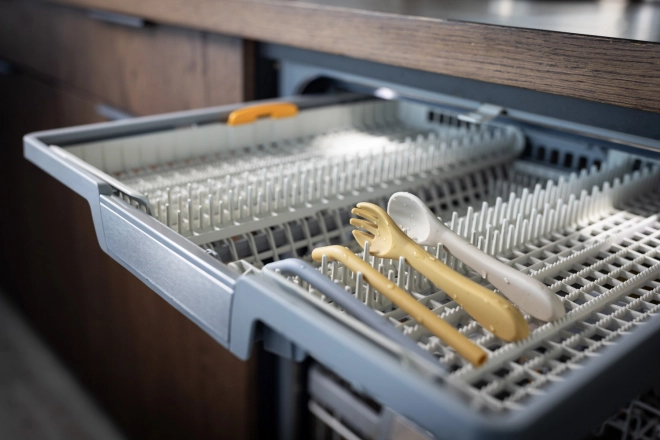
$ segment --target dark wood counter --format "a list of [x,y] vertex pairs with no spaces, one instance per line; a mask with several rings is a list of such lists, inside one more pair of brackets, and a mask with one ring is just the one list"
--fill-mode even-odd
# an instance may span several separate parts
[[305,0],[306,3],[366,10],[377,12],[437,19],[453,20],[512,27],[559,32],[660,43],[660,5],[657,1],[597,0],[573,0],[569,1],[547,0],[398,0]]
[[[546,2],[544,6],[529,6],[526,14],[523,5],[535,5],[531,2],[483,2],[489,4],[472,10],[455,2],[440,3],[429,0],[385,1],[365,0],[350,2],[343,0],[305,1],[197,0],[56,0],[70,5],[108,10],[143,17],[154,21],[211,31],[253,40],[270,42],[444,74],[507,85],[660,113],[660,37],[657,27],[660,4],[641,4],[634,14],[627,7],[597,6],[603,2],[584,3],[578,19],[575,15],[577,6],[559,2]],[[486,7],[499,7],[502,11],[489,11]],[[526,21],[536,29],[522,28]],[[630,25],[617,27],[619,19]],[[468,22],[455,19],[479,21]]]

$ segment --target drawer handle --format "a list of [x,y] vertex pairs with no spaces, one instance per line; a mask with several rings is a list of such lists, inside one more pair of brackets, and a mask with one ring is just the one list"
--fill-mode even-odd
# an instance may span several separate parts
[[276,119],[291,117],[298,114],[298,108],[294,103],[281,102],[276,103],[270,103],[248,106],[231,112],[227,120],[228,125],[233,126],[244,124],[251,123],[262,117],[269,117]]

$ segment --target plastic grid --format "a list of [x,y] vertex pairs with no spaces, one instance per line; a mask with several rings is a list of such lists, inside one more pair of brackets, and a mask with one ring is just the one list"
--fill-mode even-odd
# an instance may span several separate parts
[[[527,316],[533,335],[515,345],[501,341],[480,326],[443,292],[437,289],[403,262],[367,257],[372,265],[489,352],[489,360],[483,368],[475,369],[392,304],[355,274],[336,262],[322,263],[320,270],[374,309],[385,315],[397,327],[434,355],[453,372],[449,379],[472,395],[475,408],[496,411],[520,408],[528,398],[543,393],[543,389],[572,367],[583,362],[600,349],[660,310],[660,261],[655,259],[656,249],[660,242],[660,224],[655,216],[639,215],[640,206],[648,212],[658,212],[657,194],[651,194],[622,209],[613,208],[614,203],[657,187],[658,172],[649,168],[619,178],[615,169],[596,171],[555,184],[549,182],[542,191],[525,191],[519,196],[511,195],[512,205],[525,206],[524,200],[538,198],[538,224],[548,226],[528,229],[530,235],[518,243],[511,234],[490,247],[484,235],[472,234],[472,240],[493,251],[501,259],[543,281],[560,294],[567,309],[567,316],[553,323],[544,323]],[[482,281],[479,275],[463,267],[440,247],[430,248],[438,257],[478,281]],[[450,226],[455,230],[467,230],[464,216]],[[581,188],[591,186],[595,182],[600,183],[588,194]],[[565,204],[557,197],[561,194],[574,202]],[[507,214],[498,221],[506,226]],[[301,283],[313,293],[320,296],[313,288]],[[508,211],[500,201],[499,208]],[[492,231],[492,224],[483,228]]]

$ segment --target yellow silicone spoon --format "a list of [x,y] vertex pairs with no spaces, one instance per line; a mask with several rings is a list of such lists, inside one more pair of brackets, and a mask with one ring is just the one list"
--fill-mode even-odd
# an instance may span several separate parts
[[451,346],[462,356],[475,366],[480,366],[486,361],[487,355],[483,350],[449,324],[416,300],[412,296],[389,280],[383,275],[348,249],[338,245],[316,248],[312,253],[312,258],[316,261],[320,261],[325,254],[329,260],[337,260],[353,271],[362,273],[364,280],[389,299],[396,305],[407,313],[421,325],[425,327],[441,340]]
[[505,341],[515,341],[523,339],[529,335],[529,326],[518,309],[505,299],[448,267],[436,259],[402,232],[385,211],[378,206],[370,203],[359,203],[351,212],[364,219],[350,219],[352,225],[364,231],[354,230],[353,235],[364,249],[366,241],[370,243],[370,253],[379,257],[393,259],[404,257],[408,264],[427,278],[449,295],[469,314],[486,329]]

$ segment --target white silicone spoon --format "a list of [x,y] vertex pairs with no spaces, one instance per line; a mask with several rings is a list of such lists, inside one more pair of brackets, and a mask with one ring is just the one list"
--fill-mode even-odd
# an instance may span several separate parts
[[418,244],[434,246],[440,243],[455,257],[479,273],[509,299],[525,312],[538,319],[545,321],[551,321],[561,318],[566,313],[560,298],[542,282],[522,273],[480,250],[453,232],[428,208],[424,202],[414,195],[406,192],[398,192],[391,197],[388,203],[388,213],[397,224]]

